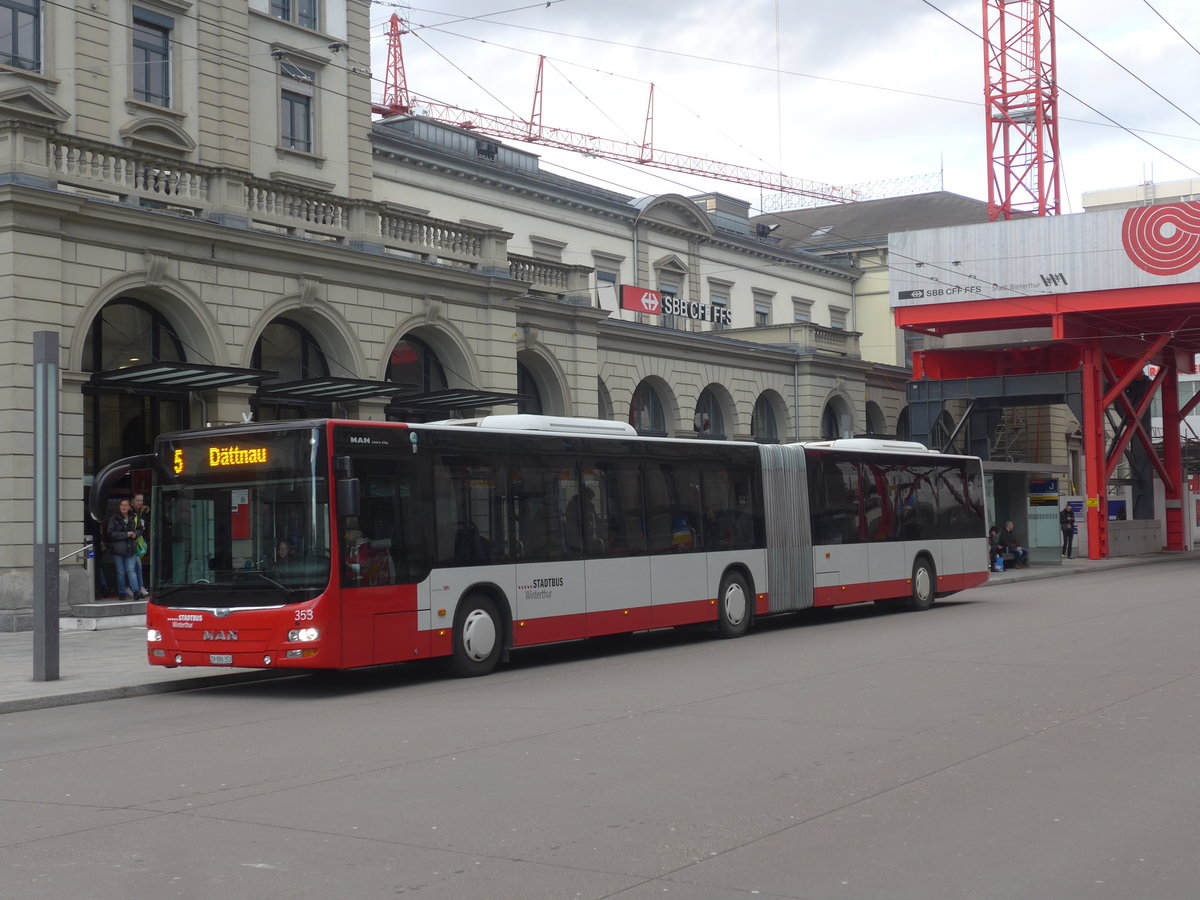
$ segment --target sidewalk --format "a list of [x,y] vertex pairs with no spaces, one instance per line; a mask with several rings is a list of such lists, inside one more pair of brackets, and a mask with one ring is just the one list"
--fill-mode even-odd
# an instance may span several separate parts
[[[0,714],[12,712],[216,686],[231,683],[295,676],[296,670],[279,671],[248,669],[163,668],[147,664],[145,657],[145,629],[141,624],[105,630],[73,630],[60,632],[59,680],[46,682],[33,681],[33,637],[31,632],[0,633]],[[1033,564],[1030,568],[991,574],[986,586],[1091,573],[1104,570],[1186,559],[1200,560],[1200,551],[1168,552],[1105,560],[1071,559],[1058,566]]]

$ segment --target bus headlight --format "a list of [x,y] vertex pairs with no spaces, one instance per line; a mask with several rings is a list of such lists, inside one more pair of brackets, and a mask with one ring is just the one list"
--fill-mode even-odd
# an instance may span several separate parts
[[304,642],[306,643],[318,641],[320,637],[319,629],[311,627],[306,628],[296,629],[288,631],[288,642]]
[[150,628],[152,629],[147,629],[147,641],[150,643],[161,642],[163,638],[160,630]]

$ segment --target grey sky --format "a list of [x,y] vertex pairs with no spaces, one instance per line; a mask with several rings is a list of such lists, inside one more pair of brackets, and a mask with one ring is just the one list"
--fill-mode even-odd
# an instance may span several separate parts
[[[655,83],[655,146],[835,185],[945,170],[946,189],[985,198],[987,179],[983,109],[983,48],[980,40],[920,0],[746,0],[737,3],[694,0],[569,0],[516,11],[522,0],[428,0],[399,11],[419,30],[404,42],[409,89],[454,105],[522,118],[529,116],[538,54],[547,56],[544,123],[616,139],[641,141],[649,82]],[[1157,149],[1103,123],[1103,118],[1065,95],[1060,103],[1063,178],[1070,208],[1077,209],[1081,191],[1139,182],[1152,173],[1157,180],[1200,176],[1200,109],[1193,87],[1200,79],[1200,56],[1167,28],[1143,0],[1057,0],[1058,16],[1187,111],[1182,115],[1122,71],[1060,22],[1057,38],[1061,87],[1124,125],[1167,134],[1145,136]],[[669,174],[661,184],[653,174],[546,151],[546,166],[562,165],[562,174],[600,178],[629,193],[720,189],[757,202],[755,189]],[[1200,47],[1200,5],[1193,0],[1153,0],[1153,7]],[[935,5],[977,32],[982,28],[980,0],[932,0]],[[374,6],[377,39],[372,71],[382,79],[385,47],[381,32],[392,7]],[[440,26],[454,17],[485,15],[489,17]]]

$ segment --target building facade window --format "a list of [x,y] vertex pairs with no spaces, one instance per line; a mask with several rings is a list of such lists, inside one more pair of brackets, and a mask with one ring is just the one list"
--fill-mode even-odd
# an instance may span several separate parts
[[271,0],[271,15],[275,17],[310,29],[317,30],[319,25],[319,0]]
[[0,0],[0,63],[29,71],[41,71],[41,18],[40,14],[41,0]]
[[532,373],[524,364],[517,362],[517,391],[521,398],[518,402],[518,414],[542,415],[544,410],[539,387]]
[[[662,322],[662,327],[677,330],[683,327],[682,317],[674,313],[668,313],[664,312],[660,317]],[[669,307],[668,298],[673,299],[677,296],[677,286],[659,286],[664,308]]]
[[640,434],[659,435],[666,435],[665,415],[661,401],[654,389],[648,382],[642,382],[636,390],[631,401],[629,417],[629,422]]
[[694,418],[694,429],[699,436],[711,438],[722,438],[726,436],[722,413],[717,399],[711,390],[705,389],[698,398]]
[[774,410],[766,395],[761,395],[757,401],[752,414],[751,431],[753,439],[759,443],[779,443],[778,425]]
[[306,153],[314,153],[314,99],[315,73],[297,67],[290,63],[284,62],[281,67],[283,82],[281,94],[281,145],[288,149]]
[[812,302],[795,298],[792,299],[793,308],[793,322],[803,324],[811,322],[811,312]]
[[760,327],[772,325],[772,313],[774,296],[772,292],[761,290],[752,290],[754,313],[754,326]]
[[171,45],[174,23],[169,17],[135,7],[133,11],[133,93],[137,100],[164,107],[171,106]]
[[[327,359],[316,338],[301,324],[280,316],[265,327],[253,350],[251,366],[255,368],[273,370],[279,373],[278,377],[264,383],[302,381],[312,378],[326,377],[330,374]],[[251,400],[251,406],[258,421],[284,420],[310,417],[327,417],[333,414],[332,403],[327,401],[295,400],[277,397]]]
[[[131,393],[125,389],[93,389],[90,385],[84,389],[84,466],[86,474],[93,474],[114,459],[150,451],[155,437],[161,432],[187,427],[187,391],[160,390],[148,393]],[[92,323],[85,342],[83,363],[85,372],[101,372],[154,362],[186,362],[183,343],[165,318],[149,305],[131,298],[119,298],[106,305]]]
[[729,296],[715,293],[710,296],[710,301],[713,308],[712,327],[712,331],[721,331],[725,330],[729,327],[726,323],[727,313],[729,309]]
[[843,309],[836,307],[830,307],[830,324],[833,329],[846,330],[848,321],[848,310]]

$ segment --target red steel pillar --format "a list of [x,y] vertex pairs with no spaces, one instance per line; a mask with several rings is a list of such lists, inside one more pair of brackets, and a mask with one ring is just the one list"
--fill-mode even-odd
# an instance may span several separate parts
[[1104,383],[1104,355],[1098,340],[1086,342],[1081,351],[1084,474],[1085,488],[1084,514],[1087,526],[1088,542],[1087,552],[1090,559],[1108,558],[1107,483],[1107,461],[1105,444]]
[[1161,402],[1163,417],[1162,451],[1164,468],[1172,478],[1171,482],[1164,481],[1165,502],[1166,550],[1186,550],[1186,531],[1184,519],[1187,494],[1187,486],[1183,470],[1181,438],[1182,417],[1180,410],[1177,360],[1172,359],[1165,364],[1166,371],[1161,390]]

